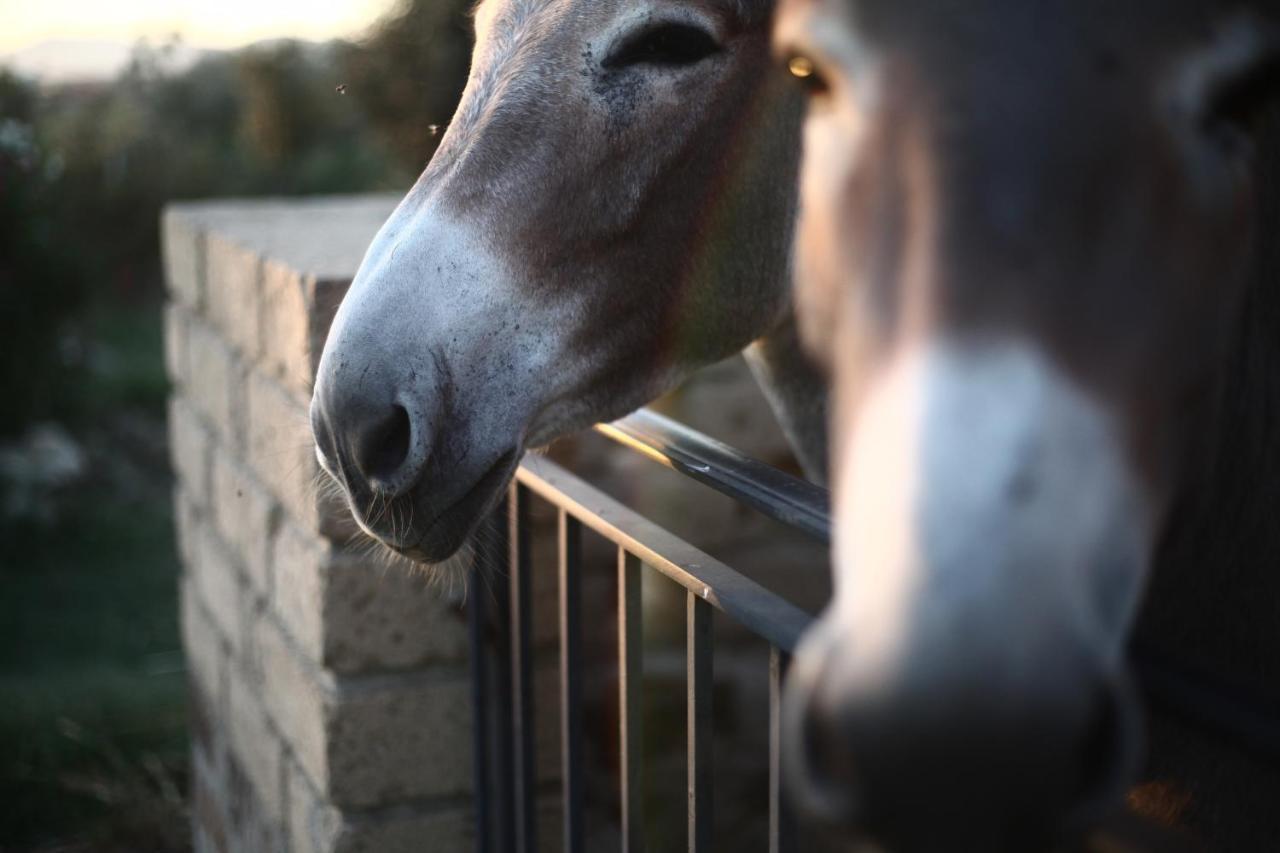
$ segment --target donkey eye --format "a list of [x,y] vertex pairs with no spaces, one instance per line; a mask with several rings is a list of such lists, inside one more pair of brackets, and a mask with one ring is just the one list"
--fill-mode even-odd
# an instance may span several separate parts
[[825,94],[829,91],[829,86],[826,80],[820,73],[814,60],[803,54],[796,53],[789,56],[785,62],[786,69],[790,76],[797,81],[810,96],[817,96]]
[[691,66],[720,51],[720,47],[713,36],[699,27],[687,24],[674,24],[670,23],[656,26],[628,39],[603,62],[604,68],[619,68],[638,65],[647,65],[659,67],[678,67]]

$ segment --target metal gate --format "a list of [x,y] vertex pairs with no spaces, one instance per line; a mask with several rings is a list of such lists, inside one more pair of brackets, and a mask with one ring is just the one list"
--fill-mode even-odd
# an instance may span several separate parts
[[[712,620],[718,610],[769,644],[769,851],[791,850],[793,827],[781,794],[779,713],[781,684],[793,649],[812,618],[795,606],[645,518],[547,459],[522,464],[477,553],[477,570],[487,572],[489,593],[468,595],[475,715],[474,732],[477,851],[528,853],[536,848],[532,671],[530,505],[535,498],[548,502],[558,512],[558,577],[560,761],[564,850],[584,851],[582,739],[581,536],[586,527],[616,545],[618,593],[617,623],[619,690],[620,821],[624,851],[644,850],[641,775],[640,692],[641,653],[640,572],[645,565],[686,590],[688,850],[703,853],[711,850],[712,687],[713,659]],[[643,411],[599,430],[607,436],[824,542],[829,534],[826,490],[788,475],[654,413]]]

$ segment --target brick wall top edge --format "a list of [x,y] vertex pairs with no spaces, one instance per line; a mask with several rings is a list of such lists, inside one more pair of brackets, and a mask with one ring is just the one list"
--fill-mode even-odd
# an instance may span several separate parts
[[171,203],[164,209],[165,218],[252,252],[263,259],[280,264],[323,283],[344,284],[352,279],[369,244],[401,198],[400,194],[381,194],[248,199],[225,199]]

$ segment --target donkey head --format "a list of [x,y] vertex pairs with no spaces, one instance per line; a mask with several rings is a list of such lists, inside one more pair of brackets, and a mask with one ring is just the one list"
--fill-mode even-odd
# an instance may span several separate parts
[[1137,741],[1124,673],[1124,647],[1163,518],[1185,472],[1183,460],[1212,398],[1256,263],[1262,184],[1261,136],[1275,35],[1257,14],[1205,0],[1147,3],[1112,0],[994,0],[977,5],[946,0],[782,0],[776,38],[779,55],[810,92],[797,242],[798,308],[807,342],[835,380],[836,598],[798,657],[792,688],[793,777],[805,805],[899,849],[1030,849],[1091,805],[1111,800],[1133,767]]
[[526,447],[626,413],[670,388],[695,368],[727,356],[775,326],[790,306],[787,287],[801,100],[768,61],[771,3],[766,0],[485,0],[476,11],[476,49],[462,102],[431,163],[372,244],[333,325],[319,371],[311,414],[321,463],[345,487],[353,512],[368,532],[405,554],[432,561],[450,555],[500,493]]

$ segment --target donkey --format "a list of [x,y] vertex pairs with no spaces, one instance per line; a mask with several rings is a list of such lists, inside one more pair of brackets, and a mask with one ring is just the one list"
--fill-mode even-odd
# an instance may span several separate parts
[[801,353],[790,305],[790,252],[796,205],[801,97],[770,62],[771,0],[484,0],[475,11],[476,44],[470,75],[455,116],[426,170],[374,240],[335,319],[320,362],[311,417],[321,465],[344,487],[351,510],[366,531],[400,553],[430,563],[453,553],[500,494],[527,448],[624,414],[667,391],[696,369],[744,348],[810,476],[825,474],[825,384]]
[[[1144,640],[1260,689],[1280,685],[1280,525],[1275,517],[1280,479],[1280,47],[1273,7],[1222,0],[986,0],[780,0],[776,51],[808,93],[797,245],[797,301],[804,340],[832,374],[835,598],[797,655],[788,696],[790,779],[803,807],[891,850],[1036,850],[1116,801],[1140,767],[1139,729],[1125,664],[1126,643],[1136,625]],[[1130,795],[1131,806],[1179,822],[1221,850],[1273,850],[1280,841],[1280,775],[1165,719],[1154,726],[1147,786]]]

